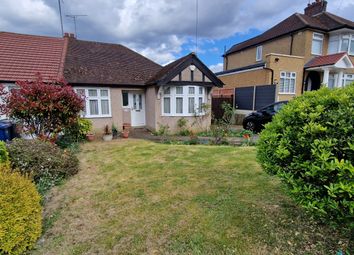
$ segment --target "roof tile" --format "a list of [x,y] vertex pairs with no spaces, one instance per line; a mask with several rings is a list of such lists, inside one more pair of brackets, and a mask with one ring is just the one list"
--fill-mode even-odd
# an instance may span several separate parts
[[348,54],[345,52],[339,52],[341,53],[331,54],[332,55],[319,56],[312,59],[307,63],[305,64],[305,68],[309,68],[323,66],[334,65],[344,56]]
[[299,13],[295,13],[260,35],[252,38],[248,40],[234,45],[227,51],[225,55],[226,55],[246,49],[246,48],[258,45],[281,36],[283,36],[302,29],[309,28],[317,29],[323,31],[329,31],[337,29],[344,27],[348,27],[354,29],[354,22],[340,17],[328,12],[323,12],[312,17]]
[[34,80],[37,71],[41,73],[44,79],[56,79],[61,77],[62,75],[59,70],[62,59],[62,57],[64,46],[64,39],[60,38],[41,36],[28,35],[4,32],[0,32],[0,81]]
[[70,83],[102,84],[113,85],[142,85],[160,70],[162,67],[156,63],[148,59],[134,51],[127,48],[121,45],[117,44],[104,43],[78,40],[74,38],[69,38],[68,48],[65,61],[64,74],[66,80]]

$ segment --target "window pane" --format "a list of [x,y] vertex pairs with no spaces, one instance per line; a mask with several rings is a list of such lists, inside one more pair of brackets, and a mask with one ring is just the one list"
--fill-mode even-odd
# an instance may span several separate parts
[[347,52],[348,50],[349,43],[349,39],[342,39],[341,50],[343,52]]
[[257,61],[262,59],[262,46],[258,46],[256,50],[256,59]]
[[199,94],[203,94],[203,87],[199,87]]
[[101,110],[103,115],[108,115],[109,113],[109,101],[107,100],[101,100]]
[[176,100],[176,113],[181,114],[183,113],[183,98],[177,97]]
[[142,110],[142,96],[143,95],[139,94],[139,110]]
[[183,94],[183,87],[176,87],[176,94]]
[[189,87],[189,94],[195,94],[195,88],[193,87]]
[[195,111],[194,106],[195,108],[195,98],[193,97],[189,97],[188,100],[188,113],[194,113]]
[[279,88],[280,92],[284,92],[284,78],[281,78],[280,81],[280,90]]
[[335,78],[334,74],[329,74],[328,87],[330,88],[334,88],[335,82]]
[[331,36],[329,40],[329,47],[328,51],[330,51],[327,53],[331,54],[336,53],[338,52],[339,44],[339,36]]
[[165,95],[170,94],[170,87],[166,87],[168,88],[164,88],[164,93]]
[[289,92],[289,79],[285,79],[284,84],[284,92]]
[[108,97],[108,90],[100,90],[100,93],[101,97]]
[[99,114],[98,107],[98,100],[89,100],[90,115],[97,115]]
[[97,97],[97,90],[95,89],[89,89],[88,91],[88,95],[92,97]]
[[318,54],[318,55],[322,54],[322,41],[314,40],[313,39],[312,46],[312,53],[314,54]]
[[164,100],[164,113],[168,113],[167,114],[171,113],[171,108],[170,99],[169,97],[165,97]]
[[291,79],[290,82],[289,92],[292,93],[296,92],[295,91],[295,79]]
[[128,97],[128,93],[126,92],[122,92],[123,102],[123,106],[128,106],[129,104]]
[[85,89],[76,89],[76,92],[79,96],[84,97],[85,95]]
[[352,55],[354,55],[354,38],[352,35],[352,39],[350,43],[350,49],[349,53]]
[[137,104],[136,99],[137,101],[136,96],[136,94],[133,94],[133,109],[137,110],[135,109],[137,109]]
[[202,112],[203,108],[202,110],[203,99],[204,98],[200,97],[198,99],[198,111],[201,112]]

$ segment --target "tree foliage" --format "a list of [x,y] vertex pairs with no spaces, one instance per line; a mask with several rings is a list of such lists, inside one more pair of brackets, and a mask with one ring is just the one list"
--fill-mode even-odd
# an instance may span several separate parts
[[[66,128],[76,123],[79,113],[84,108],[84,98],[79,97],[69,85],[64,80],[44,81],[41,75],[37,74],[35,81],[20,81],[16,82],[17,88],[8,93],[3,96],[2,112],[12,118],[18,121],[22,126],[24,131],[30,134],[47,139],[56,138],[57,134]],[[3,89],[1,94],[4,94]]]

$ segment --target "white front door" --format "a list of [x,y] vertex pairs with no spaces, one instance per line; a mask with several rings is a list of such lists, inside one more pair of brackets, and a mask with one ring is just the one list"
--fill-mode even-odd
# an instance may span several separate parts
[[145,96],[143,92],[129,92],[129,100],[131,108],[131,125],[134,127],[145,126]]

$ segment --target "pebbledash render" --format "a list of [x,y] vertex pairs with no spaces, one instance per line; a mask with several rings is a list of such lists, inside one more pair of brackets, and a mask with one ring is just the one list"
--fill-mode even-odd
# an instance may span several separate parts
[[[63,78],[72,86],[78,94],[85,96],[85,109],[82,113],[83,117],[92,120],[94,128],[97,133],[103,132],[105,126],[114,124],[121,131],[125,122],[133,127],[144,127],[151,130],[158,130],[162,125],[167,126],[173,132],[177,131],[177,121],[184,117],[191,129],[208,129],[211,123],[211,92],[214,87],[222,87],[223,83],[207,68],[193,52],[163,67],[156,63],[124,46],[117,44],[87,41],[76,39],[73,34],[65,34],[64,38],[60,38],[0,32],[0,45],[6,45],[6,47],[0,47],[0,83],[5,84],[8,88],[12,88],[17,80],[31,80],[37,72],[42,73],[44,79]],[[200,121],[196,126],[196,115]],[[209,109],[205,110],[205,105],[209,105]]]
[[258,36],[232,46],[224,55],[224,70],[216,74],[225,84],[225,89],[236,88],[242,88],[252,86],[276,85],[274,100],[279,101],[288,100],[300,95],[305,91],[317,90],[322,83],[329,87],[342,87],[354,82],[354,22],[327,12],[327,0],[317,0],[308,4],[303,13],[295,13],[273,27]]

